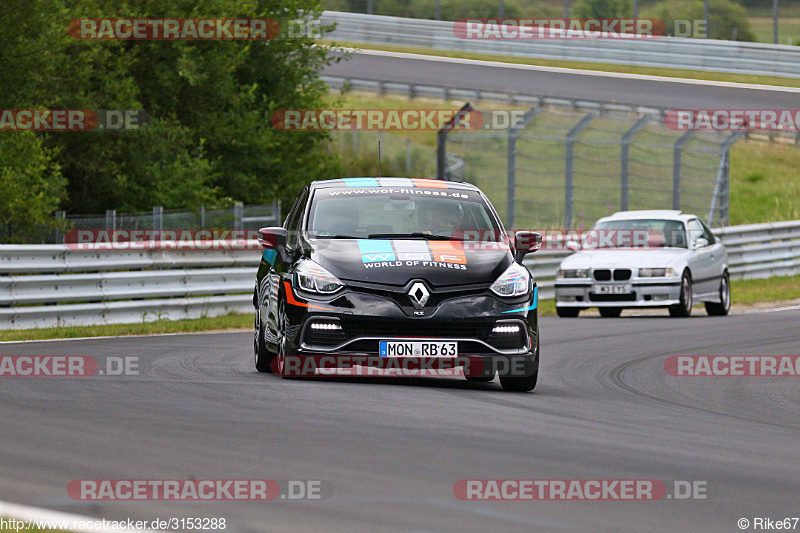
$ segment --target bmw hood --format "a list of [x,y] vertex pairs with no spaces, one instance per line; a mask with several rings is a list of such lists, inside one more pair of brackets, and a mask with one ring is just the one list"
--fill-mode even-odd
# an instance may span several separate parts
[[402,286],[414,279],[423,279],[435,286],[446,286],[484,283],[489,284],[495,281],[514,260],[507,244],[491,243],[413,239],[315,239],[310,244],[312,259],[343,281],[357,281]]
[[630,267],[660,268],[672,266],[683,261],[690,250],[679,248],[664,248],[662,249],[600,249],[580,251],[564,259],[561,264],[561,269],[603,268]]

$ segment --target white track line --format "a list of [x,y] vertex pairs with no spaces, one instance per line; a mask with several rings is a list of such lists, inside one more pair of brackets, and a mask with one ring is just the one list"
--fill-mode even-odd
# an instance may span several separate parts
[[[7,519],[9,518],[26,522],[25,527],[27,528],[27,520],[52,523],[54,527],[59,522],[63,524],[81,522],[102,522],[102,518],[77,515],[54,511],[48,509],[22,505],[4,501],[0,501],[0,517]],[[139,529],[131,529],[91,528],[77,529],[71,526],[68,531],[100,533],[118,533],[121,531],[135,531],[138,533],[154,533],[153,530]],[[10,527],[3,530],[14,531]],[[19,531],[25,531],[24,528]]]
[[177,332],[173,333],[144,334],[132,335],[115,335],[105,336],[83,337],[63,338],[32,340],[6,341],[0,341],[0,345],[8,344],[25,343],[57,342],[70,341],[92,340],[99,339],[126,338],[156,337],[167,336],[190,335],[210,335],[221,334],[240,333],[252,330],[249,329],[243,329],[235,329],[216,331]]
[[718,87],[776,92],[795,93],[800,94],[800,87],[792,87],[707,80],[650,75],[623,73],[559,67],[550,67],[535,65],[439,56],[378,50],[351,48],[339,48],[339,50],[365,55],[429,61],[522,70],[569,74],[587,76],[637,80],[690,85]]

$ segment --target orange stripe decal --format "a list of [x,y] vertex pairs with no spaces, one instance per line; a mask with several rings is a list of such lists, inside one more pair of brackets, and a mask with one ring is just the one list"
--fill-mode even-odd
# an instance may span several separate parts
[[284,281],[287,303],[293,305],[301,307],[305,307],[324,310],[333,310],[330,308],[324,307],[302,302],[296,300],[293,294],[291,286],[289,282]]
[[429,241],[429,245],[435,261],[445,262],[450,263],[465,264],[467,263],[466,256],[463,250],[462,243],[459,241]]
[[423,179],[412,179],[416,187],[427,188],[439,188],[448,189],[447,183],[441,180]]

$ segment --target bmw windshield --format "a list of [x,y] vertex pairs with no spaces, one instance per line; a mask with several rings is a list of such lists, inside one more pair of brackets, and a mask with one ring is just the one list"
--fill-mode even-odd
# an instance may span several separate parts
[[390,189],[365,189],[356,191],[352,189],[322,188],[315,191],[307,226],[308,236],[314,238],[354,238],[358,239],[381,238],[416,238],[458,240],[496,240],[500,229],[495,214],[479,193],[471,190],[439,191],[408,189],[401,191]]
[[[651,219],[629,219],[627,220],[610,220],[596,224],[593,229],[594,233],[599,234],[601,238],[594,237],[594,248],[621,248],[640,247],[655,248],[659,247],[674,248],[687,248],[687,242],[684,224],[677,220]],[[625,232],[624,238],[621,232]]]

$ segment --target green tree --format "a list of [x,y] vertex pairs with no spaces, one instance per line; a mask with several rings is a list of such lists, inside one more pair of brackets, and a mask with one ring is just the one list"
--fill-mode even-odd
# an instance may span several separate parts
[[[730,0],[714,0],[710,2],[709,17],[709,25],[707,32],[707,38],[729,40],[735,38],[739,41],[755,41],[756,39],[750,27],[746,11],[742,6]],[[704,13],[702,0],[664,0],[643,10],[641,16],[645,18],[658,18],[665,21],[667,34],[675,35],[675,19],[692,20],[703,20]],[[703,37],[696,35],[691,35],[695,37]]]
[[571,16],[575,18],[590,19],[608,18],[629,17],[632,13],[632,8],[630,0],[580,0],[571,11]]

